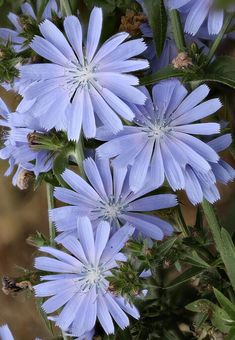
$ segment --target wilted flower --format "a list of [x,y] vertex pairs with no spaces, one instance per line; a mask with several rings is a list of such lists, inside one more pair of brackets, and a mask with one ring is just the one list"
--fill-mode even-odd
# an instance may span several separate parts
[[77,236],[76,215],[88,215],[95,225],[102,220],[107,220],[115,230],[127,222],[132,224],[142,235],[158,240],[163,239],[164,235],[171,235],[173,231],[172,225],[156,216],[143,213],[176,206],[177,204],[176,196],[171,194],[161,194],[140,198],[153,190],[151,180],[140,190],[135,193],[131,191],[128,181],[131,170],[124,168],[122,169],[112,168],[107,160],[93,161],[90,157],[83,162],[86,175],[90,182],[89,184],[79,176],[70,170],[66,170],[62,175],[63,180],[75,191],[64,188],[55,188],[55,197],[61,201],[73,205],[57,208],[51,211],[50,216],[55,223],[59,232],[64,232],[65,235],[69,233]]
[[[13,13],[9,13],[8,18],[14,27],[14,29],[4,28],[0,28],[0,37],[5,43],[10,42],[16,52],[20,52],[28,48],[27,41],[22,35],[24,28],[22,25],[20,16]],[[60,14],[56,0],[49,0],[41,16],[40,20],[46,19],[51,19],[53,12]],[[31,4],[25,1],[21,6],[22,15],[28,16],[37,22],[38,18]],[[36,0],[37,14],[40,9],[40,6],[44,4],[42,0]]]
[[125,256],[119,252],[123,247],[134,231],[133,227],[126,225],[118,231],[109,239],[110,227],[107,222],[101,222],[98,226],[95,235],[90,221],[87,217],[79,217],[77,220],[77,226],[79,242],[75,237],[70,236],[64,239],[62,243],[65,249],[71,253],[71,255],[59,250],[49,247],[41,247],[40,250],[57,258],[43,257],[36,258],[35,268],[57,274],[51,274],[41,277],[44,282],[34,287],[35,291],[37,297],[50,297],[42,306],[46,313],[50,314],[60,309],[60,314],[54,318],[57,326],[67,333],[68,329],[73,335],[80,336],[92,330],[96,322],[97,317],[107,334],[114,333],[114,325],[112,319],[113,318],[122,330],[130,324],[125,312],[137,319],[139,318],[139,314],[136,308],[125,301],[123,297],[115,295],[109,291],[109,284],[107,277],[112,275],[110,270],[118,266],[117,261],[125,261]]
[[146,48],[145,43],[140,39],[124,42],[128,37],[128,33],[119,33],[107,40],[98,50],[102,27],[102,9],[94,8],[90,17],[86,42],[83,41],[81,24],[76,16],[68,16],[64,21],[64,28],[67,36],[67,40],[63,34],[54,24],[47,20],[40,25],[40,30],[44,38],[36,36],[31,44],[31,48],[40,55],[53,63],[26,65],[21,68],[21,82],[31,82],[22,93],[25,98],[35,100],[29,112],[39,119],[41,125],[48,130],[54,127],[58,130],[67,130],[69,140],[78,140],[82,127],[85,137],[90,138],[95,137],[97,118],[115,134],[123,128],[122,122],[118,115],[128,120],[133,120],[134,115],[126,102],[143,104],[146,98],[144,94],[133,86],[139,83],[138,78],[126,73],[144,69],[148,67],[148,61],[140,59],[129,59],[142,53]]
[[48,172],[52,167],[53,161],[56,154],[54,154],[50,151],[42,148],[37,150],[30,145],[30,135],[37,132],[41,137],[46,132],[40,126],[37,119],[31,116],[27,115],[21,113],[21,104],[17,107],[17,112],[10,112],[4,102],[0,99],[0,115],[3,117],[0,120],[0,125],[5,128],[2,137],[1,137],[4,143],[0,151],[0,158],[9,160],[10,168],[6,171],[5,175],[9,176],[13,171],[15,166],[19,166],[13,178],[13,184],[17,185],[22,178],[26,170],[32,172],[37,176],[42,172]]
[[199,30],[202,26],[205,20],[207,20],[207,26],[209,35],[215,35],[219,33],[223,25],[224,19],[224,10],[222,9],[216,8],[216,0],[168,0],[168,4],[170,8],[175,9],[179,9],[183,12],[187,13],[185,24],[185,32],[194,35],[196,35]]
[[[191,168],[191,166],[187,165],[185,171],[185,180],[186,184],[185,188],[187,195],[192,203],[195,204],[201,203],[204,197],[207,200],[211,203],[213,203],[220,199],[220,195],[215,182],[219,182],[223,184],[227,184],[229,182],[234,180],[235,176],[235,170],[226,162],[221,159],[219,159],[218,163],[210,163],[212,169],[206,174]],[[230,134],[226,134],[212,140],[207,144],[211,147],[218,153],[227,149],[232,142],[232,138]]]
[[212,99],[201,103],[209,93],[209,89],[206,85],[202,85],[197,88],[189,95],[185,87],[177,79],[172,79],[161,82],[153,87],[152,96],[152,100],[147,90],[143,86],[142,91],[149,97],[144,106],[131,105],[132,109],[136,116],[135,119],[137,126],[125,127],[121,133],[114,136],[106,135],[104,129],[101,129],[97,136],[98,139],[109,140],[97,149],[98,156],[104,159],[116,157],[112,162],[115,167],[121,168],[125,168],[128,164],[132,165],[129,177],[130,188],[135,192],[142,188],[146,179],[147,175],[149,175],[153,185],[157,188],[163,184],[165,177],[173,190],[184,189],[185,184],[184,174],[186,163],[196,170],[206,173],[212,168],[209,162],[216,163],[219,159],[217,153],[207,144],[191,135],[212,135],[220,132],[220,125],[216,123],[192,123],[208,116],[212,114],[221,108],[221,104],[219,99]]

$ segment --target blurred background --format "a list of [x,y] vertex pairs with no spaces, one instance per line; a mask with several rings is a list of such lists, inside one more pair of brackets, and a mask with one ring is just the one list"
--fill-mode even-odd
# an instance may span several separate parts
[[[47,212],[46,189],[43,184],[35,193],[32,188],[22,191],[12,186],[11,179],[3,175],[8,166],[7,162],[1,161],[0,164],[0,277],[8,277],[12,278],[20,276],[22,272],[21,268],[25,268],[29,269],[33,268],[33,260],[36,249],[25,241],[28,237],[38,231],[48,235],[48,217]],[[30,293],[23,292],[13,295],[7,295],[0,289],[0,325],[7,323],[11,329],[16,339],[23,340],[31,340],[37,337],[44,339],[49,339],[50,337],[44,322],[39,315],[34,301]],[[221,185],[220,189],[223,199],[216,204],[217,210],[223,223],[227,229],[234,230],[235,218],[235,182],[226,187]],[[193,227],[195,219],[196,209],[186,199],[184,193],[179,193],[180,199],[182,203],[181,208],[186,220],[187,224]],[[1,26],[8,25],[6,19],[7,13],[12,5],[17,7],[19,1],[0,1],[4,6],[1,7],[0,18]],[[16,106],[17,99],[15,94],[4,90],[0,88],[0,97],[4,99],[8,105],[13,111]],[[220,52],[235,56],[235,43],[230,41],[225,43]],[[229,101],[230,111],[235,114],[235,93],[232,91],[228,92],[224,91]],[[224,157],[230,164],[235,166],[234,160],[229,152],[225,152]],[[231,114],[230,118],[234,129],[234,118]]]

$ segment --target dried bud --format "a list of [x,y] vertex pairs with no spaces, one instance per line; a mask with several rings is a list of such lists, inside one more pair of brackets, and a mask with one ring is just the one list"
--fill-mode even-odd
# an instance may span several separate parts
[[119,31],[123,31],[128,32],[131,36],[135,37],[139,35],[140,33],[140,26],[147,21],[147,18],[144,13],[138,13],[138,15],[135,11],[127,9],[126,11],[126,15],[121,17],[121,24],[119,28]]
[[179,69],[183,69],[188,68],[188,67],[193,65],[192,60],[188,55],[186,52],[180,52],[174,60],[173,58],[172,64],[174,68]]
[[28,141],[30,145],[31,146],[36,145],[38,144],[37,140],[38,142],[38,133],[36,133],[36,131],[32,133],[29,133],[27,136]]
[[1,59],[4,58],[5,54],[3,49],[1,47],[0,50],[0,57]]
[[24,190],[28,189],[34,178],[34,176],[33,172],[31,172],[25,169],[22,169],[19,173],[17,179],[17,186],[20,190]]
[[26,281],[16,282],[15,280],[8,277],[3,277],[2,282],[2,290],[4,294],[9,295],[15,295],[15,294],[24,290],[28,289],[32,291],[32,285],[30,281]]

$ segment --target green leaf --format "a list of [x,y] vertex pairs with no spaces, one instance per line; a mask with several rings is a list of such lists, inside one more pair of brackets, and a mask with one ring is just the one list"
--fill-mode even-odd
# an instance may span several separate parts
[[186,282],[190,280],[193,277],[198,275],[204,271],[206,269],[197,267],[192,267],[184,272],[175,279],[169,283],[166,287],[167,289],[170,288],[171,288]]
[[220,253],[228,274],[229,278],[235,292],[235,247],[228,231],[223,228],[222,227],[221,234],[221,246]]
[[211,266],[206,262],[195,252],[193,252],[193,255],[188,255],[184,258],[184,262],[191,264],[193,266],[202,268],[207,269]]
[[217,299],[220,304],[224,309],[233,321],[234,319],[235,321],[235,305],[226,297],[219,291],[215,288],[213,288],[214,292],[215,295]]
[[167,240],[157,248],[158,252],[157,250],[157,255],[158,257],[162,257],[166,255],[173,246],[177,239],[177,237],[174,237]]
[[52,322],[48,320],[47,314],[44,311],[41,307],[44,302],[44,299],[42,298],[37,298],[36,301],[36,306],[39,313],[39,314],[44,322],[48,329],[51,333],[52,335],[53,333],[53,331]]
[[205,75],[202,80],[206,81],[210,81],[220,83],[226,85],[230,87],[235,88],[235,58],[227,56],[220,56],[222,57],[217,57],[215,61],[209,65],[209,66],[205,71]]
[[149,22],[153,32],[154,41],[155,43],[158,56],[160,56],[164,47],[166,37],[167,29],[167,16],[164,4],[164,0],[144,0],[144,4],[147,10]]
[[193,312],[200,313],[207,315],[211,318],[210,319],[214,327],[218,328],[221,332],[225,332],[226,333],[229,331],[230,327],[226,325],[226,324],[225,320],[229,319],[229,317],[227,313],[222,309],[210,301],[205,299],[200,299],[189,304],[185,307],[188,311],[189,310]]
[[224,339],[227,340],[234,340],[235,338],[235,327],[232,327],[230,330],[228,336]]
[[168,66],[155,73],[148,76],[144,77],[141,79],[140,80],[140,84],[143,85],[149,85],[154,84],[159,81],[162,80],[174,77],[184,77],[185,75],[185,71],[183,70],[176,69],[171,66]]
[[63,180],[61,176],[61,175],[64,171],[68,165],[68,154],[66,149],[65,151],[61,152],[55,159],[53,165],[53,172],[56,178],[60,184],[64,187],[66,187],[67,186],[65,182]]

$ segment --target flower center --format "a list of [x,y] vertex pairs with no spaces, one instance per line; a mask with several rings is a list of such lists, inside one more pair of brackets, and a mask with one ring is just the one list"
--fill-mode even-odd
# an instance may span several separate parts
[[83,66],[79,64],[75,64],[71,67],[67,68],[65,72],[66,80],[66,89],[69,90],[71,96],[76,92],[77,88],[82,88],[88,86],[90,82],[94,79],[94,74],[96,67],[86,64]]
[[127,205],[126,204],[122,202],[122,198],[121,197],[117,200],[112,196],[110,196],[108,201],[104,201],[104,200],[98,202],[97,208],[92,211],[96,216],[97,218],[101,218],[105,220],[111,221],[117,219],[122,212],[123,211],[124,211]]
[[120,213],[122,209],[122,205],[119,203],[115,203],[113,204],[106,204],[103,209],[104,209],[104,218],[110,220],[117,218]]
[[170,127],[167,125],[165,120],[158,121],[154,122],[151,122],[149,120],[145,126],[142,130],[147,134],[149,138],[159,139],[167,133],[171,131],[171,127]]
[[85,267],[84,267],[81,273],[81,278],[80,276],[79,281],[82,280],[81,289],[84,293],[88,292],[93,286],[97,286],[99,288],[104,285],[104,282],[105,278],[103,274],[104,269],[103,269],[98,266],[95,266],[89,265]]

